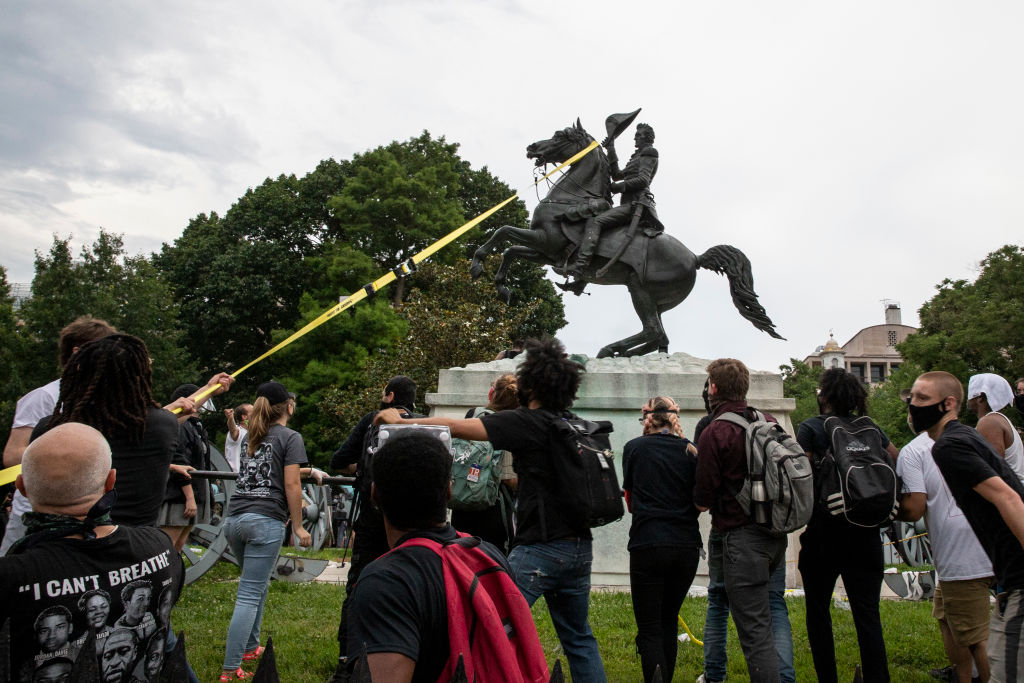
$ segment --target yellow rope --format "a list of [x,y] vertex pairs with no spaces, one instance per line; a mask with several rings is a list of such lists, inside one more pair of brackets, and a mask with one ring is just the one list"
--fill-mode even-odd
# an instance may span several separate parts
[[677,615],[678,621],[686,633],[693,642],[699,646],[703,647],[703,642],[697,639],[690,630],[686,623],[681,616],[682,615]]
[[[315,319],[263,354],[231,373],[231,377],[236,377],[249,368],[284,348],[314,329],[395,281],[398,277],[395,271],[400,270],[403,275],[411,273],[414,268],[408,265],[410,261],[415,265],[422,262],[467,232],[520,196],[518,192],[467,222],[425,248],[394,269],[350,295],[345,300],[325,311]],[[559,171],[573,164],[598,147],[599,143],[595,140],[582,150],[557,166],[550,172],[533,182],[533,187]],[[0,471],[0,486],[13,482],[21,470],[21,466],[17,465]],[[195,403],[201,403],[220,388],[220,384],[213,384],[195,397]],[[181,412],[181,408],[176,408],[173,413],[177,414]]]
[[883,546],[888,545],[892,545],[896,543],[907,541],[922,537],[928,535],[928,531],[923,533],[901,539],[895,541],[891,541],[883,544]]

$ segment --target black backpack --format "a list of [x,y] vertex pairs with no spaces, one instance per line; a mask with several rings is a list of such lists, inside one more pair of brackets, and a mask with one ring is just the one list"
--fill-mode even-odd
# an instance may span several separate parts
[[554,416],[550,427],[554,443],[559,448],[553,449],[552,460],[556,483],[555,488],[563,515],[570,526],[575,529],[599,527],[621,519],[624,514],[623,493],[618,481],[608,435],[613,431],[612,423],[607,421],[588,421],[569,413]]
[[882,432],[868,416],[854,417],[827,416],[824,423],[825,434],[829,445],[827,452],[818,462],[818,504],[832,516],[841,517],[856,526],[872,528],[886,526],[895,518],[898,508],[900,485],[893,459],[882,444]]

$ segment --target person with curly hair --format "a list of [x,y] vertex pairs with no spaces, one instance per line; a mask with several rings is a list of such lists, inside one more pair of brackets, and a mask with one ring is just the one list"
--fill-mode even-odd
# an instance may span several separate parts
[[[838,681],[830,607],[836,581],[841,575],[854,620],[865,683],[889,681],[886,650],[879,611],[879,604],[884,565],[881,537],[877,528],[855,526],[842,517],[834,516],[817,505],[801,539],[798,567],[804,584],[807,634],[818,680],[825,683]],[[853,374],[837,367],[823,372],[818,387],[818,402],[822,415],[810,418],[800,424],[796,437],[815,468],[830,448],[825,422],[828,416],[849,417],[868,415],[867,393],[863,383]],[[898,451],[880,430],[881,442],[895,460]]]
[[[519,479],[514,546],[509,559],[517,585],[530,605],[543,595],[568,663],[573,680],[600,683],[606,680],[602,659],[588,619],[592,556],[592,533],[586,525],[574,526],[563,516],[552,459],[561,447],[551,426],[555,418],[572,416],[569,411],[581,381],[582,367],[571,359],[558,339],[527,341],[524,361],[519,365],[516,373],[519,407],[476,418],[458,419],[442,417],[412,419],[418,424],[448,426],[454,437],[470,440],[487,440],[497,449],[512,451],[515,455],[515,470]],[[390,409],[378,413],[377,421],[393,425],[404,420],[398,410]]]
[[637,633],[636,641],[645,681],[652,681],[659,666],[663,681],[671,682],[674,670],[677,650],[677,615],[695,575],[702,545],[698,523],[698,512],[692,501],[695,478],[697,449],[684,435],[678,417],[678,405],[671,397],[657,396],[648,400],[642,408],[642,435],[627,442],[623,451],[623,486],[632,518],[627,549],[630,553],[630,588]]

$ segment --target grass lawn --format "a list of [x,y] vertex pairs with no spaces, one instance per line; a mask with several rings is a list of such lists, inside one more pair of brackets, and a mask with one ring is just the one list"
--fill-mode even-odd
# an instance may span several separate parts
[[[263,620],[263,639],[273,635],[281,681],[288,683],[325,681],[333,672],[337,656],[336,632],[344,588],[326,584],[272,582]],[[220,673],[226,634],[234,603],[238,571],[233,565],[221,563],[199,581],[186,589],[171,618],[176,630],[185,630],[188,656],[201,681],[215,681]],[[937,627],[930,615],[931,602],[920,603],[883,601],[881,608],[893,682],[932,681],[926,671],[946,664]],[[617,593],[594,593],[591,603],[590,621],[598,639],[609,682],[641,681],[640,665],[633,643],[635,628],[629,594]],[[853,667],[858,661],[856,639],[850,612],[833,608],[833,616],[841,682],[852,680]],[[799,681],[814,681],[815,677],[804,626],[802,599],[788,600],[794,635],[795,664]],[[695,643],[680,644],[675,677],[676,682],[692,683],[702,670],[702,651]],[[550,663],[562,653],[542,599],[534,608],[535,620]],[[701,638],[707,603],[705,599],[686,599],[681,614],[695,635]],[[746,680],[746,670],[734,629],[730,622],[729,649],[729,678],[734,681]]]

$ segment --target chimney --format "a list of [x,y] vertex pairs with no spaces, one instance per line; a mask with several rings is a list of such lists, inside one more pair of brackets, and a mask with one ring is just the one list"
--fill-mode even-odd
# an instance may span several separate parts
[[886,306],[885,313],[885,324],[890,325],[901,325],[901,310],[898,303],[891,303]]

